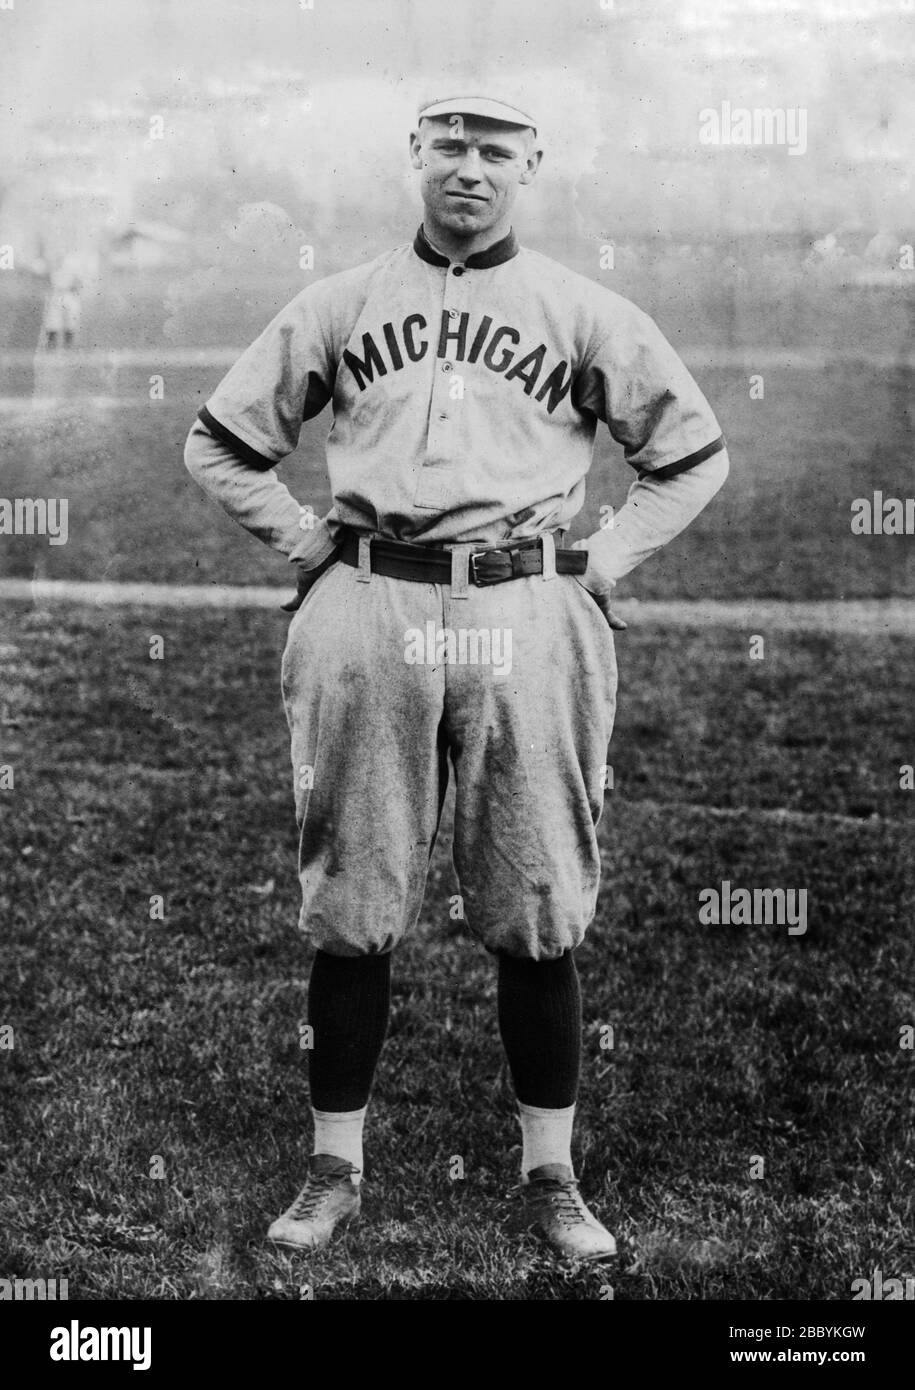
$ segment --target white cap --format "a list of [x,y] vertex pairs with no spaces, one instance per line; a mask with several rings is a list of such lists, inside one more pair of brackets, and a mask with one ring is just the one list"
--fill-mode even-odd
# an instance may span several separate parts
[[419,119],[458,114],[485,118],[507,124],[533,128],[536,134],[536,123],[533,117],[516,106],[494,98],[478,96],[457,96],[446,99],[438,99],[421,105],[418,114]]

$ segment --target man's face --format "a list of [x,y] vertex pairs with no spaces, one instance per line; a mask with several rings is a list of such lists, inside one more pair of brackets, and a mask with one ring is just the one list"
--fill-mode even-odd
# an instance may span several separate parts
[[520,186],[531,182],[542,158],[531,130],[477,117],[444,116],[422,119],[419,130],[411,135],[410,150],[412,166],[421,171],[421,193],[431,223],[446,228],[453,235],[471,237],[486,231],[510,213]]

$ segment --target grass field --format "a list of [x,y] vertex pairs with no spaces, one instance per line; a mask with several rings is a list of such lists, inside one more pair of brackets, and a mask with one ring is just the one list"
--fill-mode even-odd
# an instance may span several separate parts
[[[576,1153],[585,1192],[623,1241],[623,1260],[611,1273],[561,1273],[512,1224],[519,1139],[496,1031],[494,968],[448,911],[453,882],[446,815],[418,930],[396,956],[394,1016],[371,1111],[365,1216],[344,1240],[316,1258],[271,1253],[262,1232],[299,1184],[306,1147],[306,1063],[297,1043],[310,957],[296,932],[295,830],[277,669],[287,620],[282,614],[54,609],[9,604],[0,620],[0,762],[15,766],[15,789],[1,793],[2,1022],[15,1026],[15,1050],[1,1052],[0,1275],[68,1277],[71,1298],[294,1298],[309,1283],[318,1299],[598,1299],[611,1281],[618,1299],[849,1299],[851,1281],[879,1266],[887,1277],[915,1272],[915,1180],[912,1053],[899,1049],[899,1027],[915,1023],[913,795],[898,789],[898,766],[912,760],[913,667],[907,639],[768,633],[765,661],[748,661],[746,633],[634,626],[619,639],[622,702],[611,754],[616,779],[600,829],[605,875],[597,920],[579,956],[586,1003],[585,1068]],[[204,513],[179,514],[190,494],[174,498],[184,551],[155,512],[163,480],[137,458],[137,486],[122,489],[94,533],[110,577],[133,577],[117,527],[127,517],[141,572],[185,579],[200,550]],[[808,888],[810,929],[800,938],[775,927],[699,926],[698,891],[721,883]],[[113,472],[116,445],[79,438],[66,475],[101,506],[99,479]],[[166,637],[166,661],[147,660],[151,632]],[[166,921],[149,921],[149,896],[165,897]],[[614,1026],[615,1049],[600,1049],[601,1024]],[[751,1155],[765,1158],[765,1178],[749,1178]],[[453,1156],[464,1160],[464,1180],[448,1178]],[[207,551],[201,577],[214,578],[215,548]],[[159,456],[177,443],[177,415]],[[148,1176],[158,1154],[166,1176]]]
[[[68,1277],[71,1297],[292,1298],[308,1283],[319,1299],[598,1299],[610,1279],[617,1299],[848,1299],[852,1280],[878,1265],[888,1278],[915,1271],[912,1071],[898,1031],[915,1020],[913,812],[898,769],[914,760],[912,643],[905,637],[767,632],[765,661],[748,660],[748,632],[634,625],[620,638],[621,704],[611,755],[616,780],[600,830],[605,876],[597,919],[580,954],[586,1009],[585,1072],[576,1152],[585,1192],[622,1240],[623,1260],[610,1274],[557,1272],[512,1222],[519,1139],[496,1030],[493,964],[448,913],[453,881],[448,808],[417,933],[396,955],[393,1023],[372,1106],[365,1217],[345,1240],[313,1260],[268,1251],[262,1232],[299,1185],[306,1148],[306,1064],[298,1044],[310,955],[296,932],[295,828],[278,670],[287,619],[282,613],[53,608],[10,602],[0,616],[0,763],[15,767],[15,788],[0,792],[1,1017],[15,1029],[15,1050],[1,1052],[0,1277]],[[915,595],[912,537],[853,537],[849,503],[877,488],[896,497],[910,493],[911,374],[864,365],[812,371],[800,365],[766,368],[764,401],[750,401],[744,367],[696,369],[728,437],[734,469],[727,488],[696,524],[620,589],[639,598],[847,598]],[[3,495],[68,497],[71,540],[58,548],[37,537],[3,538],[0,576],[208,583],[284,583],[288,567],[221,517],[186,475],[180,456],[189,424],[222,368],[166,370],[166,401],[148,401],[148,367],[135,366],[102,390],[115,404],[5,402]],[[723,882],[808,889],[809,931],[698,924],[698,893]],[[602,502],[621,505],[631,476],[604,432],[576,536],[595,528]],[[320,512],[329,504],[321,421],[308,427],[284,478]],[[166,661],[148,661],[149,634],[166,637]],[[166,921],[149,921],[152,894],[165,897]],[[751,1155],[765,1158],[765,1179],[749,1178]],[[614,1050],[599,1047],[605,1023],[614,1026]],[[450,1180],[452,1158],[463,1159],[465,1178]]]

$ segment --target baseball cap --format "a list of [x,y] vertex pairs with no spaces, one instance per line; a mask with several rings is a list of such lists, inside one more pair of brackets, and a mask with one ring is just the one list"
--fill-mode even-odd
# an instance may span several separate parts
[[459,95],[452,97],[428,101],[421,103],[418,112],[419,119],[458,114],[476,116],[489,119],[507,124],[533,128],[536,135],[536,119],[516,105],[497,98],[483,96]]

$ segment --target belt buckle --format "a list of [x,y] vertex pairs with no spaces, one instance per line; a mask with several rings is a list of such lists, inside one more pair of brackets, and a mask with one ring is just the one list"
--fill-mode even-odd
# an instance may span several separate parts
[[509,547],[507,548],[493,548],[488,550],[475,552],[469,556],[469,565],[470,575],[475,585],[482,587],[504,582],[514,577],[514,562],[512,557],[509,573],[488,576],[479,574],[478,562],[491,558],[505,556],[513,557],[516,551]]

